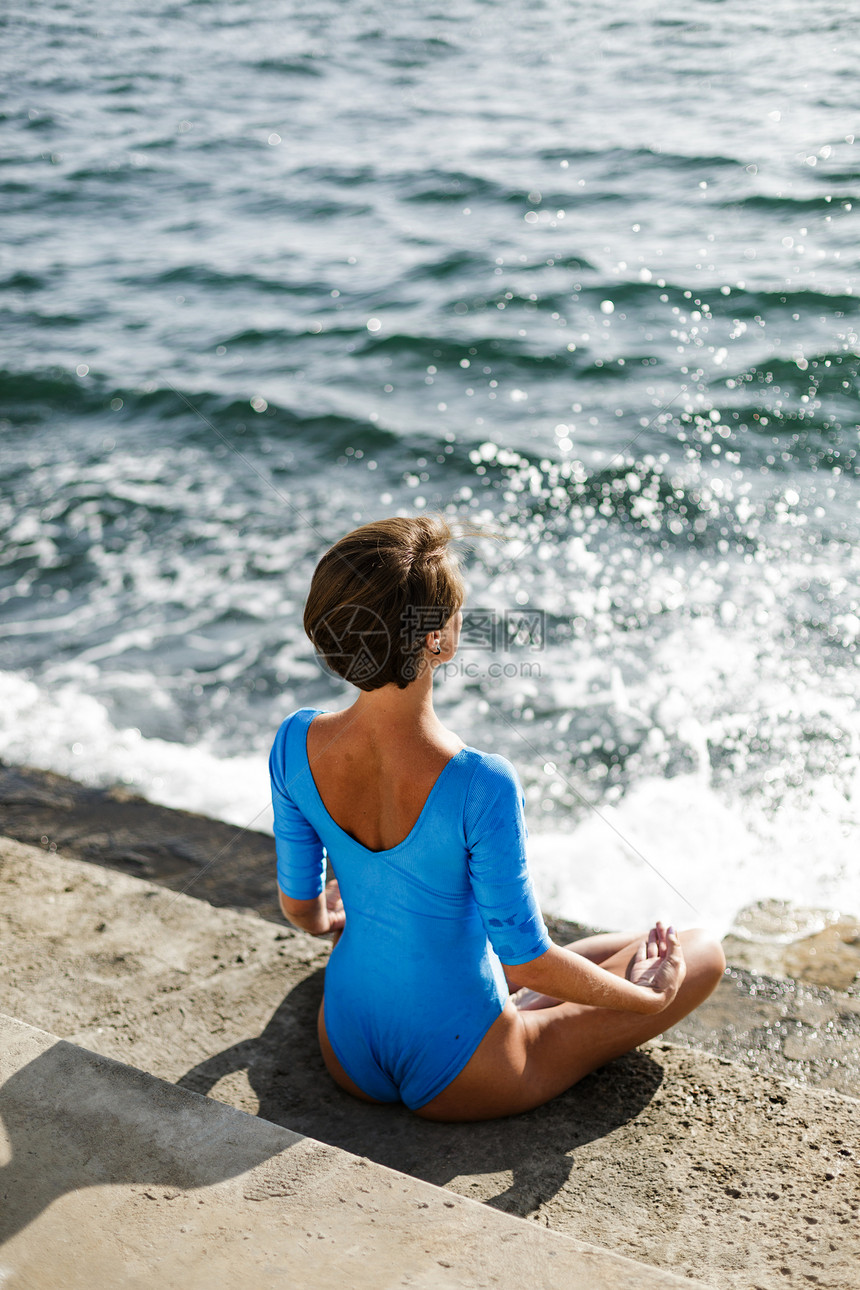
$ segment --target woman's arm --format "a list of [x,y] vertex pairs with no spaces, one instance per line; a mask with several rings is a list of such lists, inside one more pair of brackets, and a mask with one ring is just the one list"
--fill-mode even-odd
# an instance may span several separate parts
[[279,889],[279,898],[281,910],[287,920],[295,926],[313,935],[324,935],[330,932],[341,932],[345,925],[345,912],[336,880],[331,880],[326,886],[325,891],[313,899],[302,900],[292,899]]
[[662,1011],[672,1002],[684,978],[685,970],[682,949],[676,935],[670,930],[665,939],[665,952],[658,951],[653,958],[651,944],[644,941],[634,957],[637,962],[636,975],[642,977],[645,983],[641,985],[620,977],[572,951],[553,944],[542,956],[507,970],[515,974],[517,983],[545,995],[561,1000],[644,1014],[655,1014]]
[[684,975],[683,953],[675,935],[645,939],[636,953],[637,968],[624,979],[572,951],[553,945],[538,907],[528,870],[522,790],[514,767],[502,757],[485,754],[476,769],[464,805],[464,832],[469,852],[469,880],[489,940],[503,966],[508,982],[555,999],[645,1014],[657,1013],[667,1007],[677,992]]

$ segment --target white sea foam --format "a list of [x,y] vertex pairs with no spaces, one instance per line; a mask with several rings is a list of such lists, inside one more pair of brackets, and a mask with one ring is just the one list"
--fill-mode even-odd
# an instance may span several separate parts
[[158,738],[145,738],[136,727],[115,728],[101,702],[69,685],[46,690],[18,675],[0,672],[0,704],[5,715],[0,737],[0,756],[6,761],[49,769],[90,785],[122,784],[157,803],[203,813],[239,826],[272,829],[266,752],[225,757],[216,755],[203,744],[187,745]]
[[769,897],[801,906],[827,907],[855,913],[860,910],[860,878],[856,864],[857,811],[825,781],[771,813],[760,801],[732,800],[705,784],[699,775],[681,775],[673,778],[639,781],[615,809],[601,806],[570,833],[534,833],[530,839],[530,856],[542,905],[560,916],[595,926],[638,927],[659,917],[679,925],[702,925],[724,935],[741,907]]
[[[547,911],[591,925],[638,928],[660,916],[679,925],[705,924],[722,935],[742,907],[763,898],[783,899],[801,906],[825,906],[851,913],[860,911],[860,880],[855,859],[860,787],[849,798],[825,778],[784,799],[777,812],[768,801],[747,796],[733,800],[724,788],[711,787],[701,770],[689,775],[641,777],[614,807],[603,803],[567,831],[547,829],[545,822],[532,820],[529,850],[541,903]],[[142,736],[137,728],[115,728],[101,702],[69,685],[47,690],[16,674],[0,672],[0,704],[6,716],[0,736],[0,755],[7,761],[41,766],[93,785],[122,783],[158,803],[201,812],[237,825],[270,831],[272,822],[265,751],[223,757],[201,743],[190,745]]]

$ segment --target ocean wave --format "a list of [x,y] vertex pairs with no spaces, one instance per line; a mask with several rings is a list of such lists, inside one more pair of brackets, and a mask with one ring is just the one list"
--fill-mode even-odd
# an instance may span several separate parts
[[[742,209],[757,210],[767,213],[785,214],[820,213],[829,214],[839,210],[843,203],[857,201],[857,193],[796,196],[760,193],[719,201],[715,204],[725,209]],[[860,174],[854,178],[860,178]]]
[[0,735],[0,758],[15,763],[38,766],[95,786],[125,785],[164,805],[196,810],[235,825],[271,831],[272,819],[265,752],[232,757],[215,754],[207,748],[143,736],[137,727],[115,727],[103,705],[76,687],[66,685],[44,690],[20,675],[0,672],[0,693],[7,717]]
[[368,336],[365,330],[360,352],[367,355],[373,354],[396,355],[401,362],[407,361],[419,366],[425,366],[427,361],[455,363],[465,360],[476,365],[491,363],[499,369],[546,371],[576,371],[581,360],[566,351],[545,353],[537,352],[526,343],[509,336],[494,337],[485,331],[481,335],[455,342],[442,335],[419,335],[395,332],[384,335]]
[[478,544],[468,571],[472,603],[545,614],[546,649],[493,653],[516,674],[451,675],[439,690],[443,718],[521,766],[550,909],[639,921],[652,896],[606,837],[592,837],[577,793],[613,811],[647,856],[664,846],[692,903],[783,895],[818,904],[828,883],[848,905],[856,811],[857,503],[857,255],[847,231],[859,171],[842,109],[854,76],[850,39],[816,45],[803,15],[788,15],[765,60],[751,37],[774,25],[764,0],[733,25],[647,11],[608,16],[601,7],[506,3],[503,15],[481,0],[429,15],[372,0],[319,12],[292,0],[275,13],[217,1],[136,9],[50,0],[2,18],[8,148],[0,163],[11,257],[5,263],[7,354],[0,376],[5,487],[0,496],[0,662],[6,755],[86,776],[109,776],[186,806],[249,815],[272,717],[300,705],[339,706],[344,696],[318,669],[301,628],[301,608],[315,561],[331,540],[370,517],[438,509],[488,525],[508,541]]
[[581,163],[594,162],[607,165],[616,170],[638,169],[642,164],[646,168],[670,169],[682,171],[692,170],[698,173],[704,169],[732,169],[746,165],[746,160],[721,154],[695,153],[686,154],[655,146],[631,148],[614,147],[595,149],[554,147],[542,150],[540,156],[542,160],[559,162],[564,161]]
[[0,369],[0,398],[8,416],[20,427],[36,424],[53,425],[58,418],[71,415],[81,420],[98,416],[117,425],[138,419],[147,427],[147,438],[157,437],[159,424],[183,419],[188,423],[187,443],[201,436],[211,440],[211,422],[231,432],[240,424],[242,434],[260,427],[284,440],[309,441],[325,460],[338,455],[344,447],[358,440],[368,448],[383,447],[394,439],[394,432],[365,419],[333,413],[316,414],[268,403],[255,411],[254,400],[214,391],[181,389],[154,385],[149,388],[118,387],[97,373],[81,377],[61,370],[28,372]]
[[282,271],[272,275],[244,270],[229,271],[212,264],[189,259],[184,263],[154,272],[141,272],[139,268],[122,274],[116,279],[121,286],[143,288],[179,285],[195,286],[219,293],[243,292],[248,291],[265,295],[309,297],[317,301],[328,292],[327,283],[309,276],[301,279],[294,278]]
[[250,61],[246,64],[250,70],[257,72],[270,72],[288,77],[293,76],[303,76],[317,78],[324,77],[326,70],[324,63],[318,58],[312,55],[308,55],[299,58],[287,56],[280,58],[271,56]]

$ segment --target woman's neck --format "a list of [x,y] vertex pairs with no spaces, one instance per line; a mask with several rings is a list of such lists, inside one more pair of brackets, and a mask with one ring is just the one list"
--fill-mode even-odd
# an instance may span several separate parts
[[428,667],[417,679],[401,690],[393,683],[376,690],[360,692],[350,711],[355,717],[389,729],[428,730],[440,725],[433,706],[433,672]]

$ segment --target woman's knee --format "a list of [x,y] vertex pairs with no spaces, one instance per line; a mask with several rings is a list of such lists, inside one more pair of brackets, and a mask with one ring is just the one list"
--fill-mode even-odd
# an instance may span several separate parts
[[681,933],[681,939],[688,965],[698,981],[709,986],[709,992],[716,988],[726,969],[726,961],[720,940],[705,928],[694,928]]

